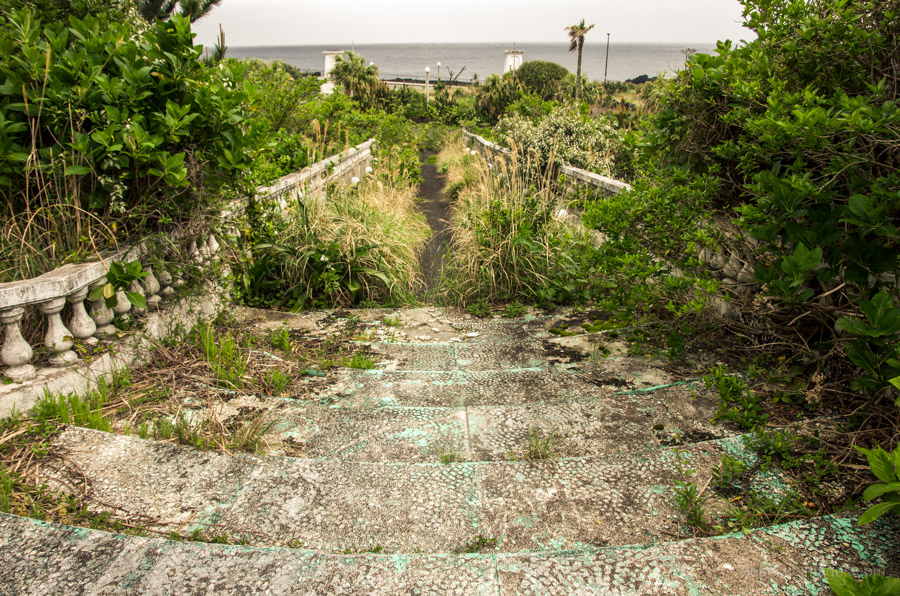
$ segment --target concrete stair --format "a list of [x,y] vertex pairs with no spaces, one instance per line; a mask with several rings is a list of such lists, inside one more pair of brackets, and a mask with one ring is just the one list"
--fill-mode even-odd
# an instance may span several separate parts
[[[777,471],[761,472],[742,435],[708,423],[716,404],[694,374],[672,371],[652,359],[625,355],[612,341],[600,346],[597,336],[556,337],[546,330],[560,321],[544,317],[480,321],[437,308],[400,311],[401,325],[367,343],[378,370],[344,370],[307,382],[310,393],[301,400],[260,396],[242,396],[234,402],[272,411],[277,418],[275,450],[266,456],[212,452],[71,426],[54,438],[41,470],[48,488],[80,494],[90,509],[137,521],[152,533],[188,535],[195,531],[244,543],[225,545],[120,535],[0,515],[0,592],[18,594],[824,594],[823,568],[832,567],[860,573],[900,571],[900,525],[888,519],[857,529],[855,513],[796,521],[743,534],[692,539],[673,501],[678,461],[694,470],[693,480],[703,486],[725,452],[753,466],[752,486],[768,492],[784,491],[786,481]],[[285,325],[324,334],[335,321],[326,312],[294,317],[246,310],[242,319],[263,329]],[[551,459],[536,459],[528,454],[528,437],[537,429],[557,437]],[[385,331],[374,323],[391,312],[365,311],[361,323]],[[440,463],[440,453],[454,453],[453,463]]]

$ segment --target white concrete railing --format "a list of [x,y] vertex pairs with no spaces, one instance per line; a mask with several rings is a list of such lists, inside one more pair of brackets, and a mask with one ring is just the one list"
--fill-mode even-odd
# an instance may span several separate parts
[[284,176],[270,186],[257,188],[257,196],[280,199],[285,204],[284,196],[290,193],[294,193],[300,198],[313,198],[318,193],[323,192],[326,185],[335,182],[352,182],[353,178],[361,179],[368,173],[372,172],[370,165],[373,159],[372,149],[376,143],[375,138],[318,162],[300,171]]
[[[85,305],[90,291],[105,285],[110,263],[117,261],[133,261],[141,258],[145,251],[142,245],[107,254],[103,259],[87,263],[65,265],[35,278],[4,283],[0,284],[0,322],[3,326],[2,344],[0,344],[0,361],[6,367],[1,374],[14,382],[23,382],[35,377],[38,371],[33,364],[34,350],[22,335],[21,324],[27,309],[33,308],[46,318],[46,329],[43,345],[50,354],[49,364],[53,367],[65,367],[79,360],[73,348],[76,342],[91,344],[97,343],[98,337],[114,333],[113,321],[135,308],[121,290],[117,293],[117,304],[109,309],[102,298],[91,302],[90,315]],[[132,283],[128,290],[144,295],[148,308],[154,308],[174,293],[173,286],[182,283],[164,269],[154,272],[152,266],[142,268],[149,275]],[[195,261],[204,262],[218,250],[218,243],[211,234],[199,249],[194,243],[190,250]],[[71,305],[68,321],[63,321],[62,313],[67,303]]]
[[[21,325],[27,309],[36,309],[47,321],[43,345],[50,354],[49,365],[60,368],[78,362],[78,356],[73,349],[78,341],[89,344],[97,343],[99,337],[114,332],[113,320],[129,312],[134,307],[122,291],[117,292],[117,305],[110,310],[102,299],[90,302],[90,315],[85,304],[90,291],[107,283],[106,275],[112,262],[140,259],[145,251],[142,245],[113,252],[97,261],[65,265],[35,278],[0,284],[0,323],[3,327],[0,360],[5,367],[0,374],[17,383],[27,381],[38,375],[33,362],[35,350],[23,336]],[[281,178],[274,185],[257,189],[258,193],[281,199],[292,191],[312,197],[329,183],[340,181],[352,182],[355,177],[362,177],[371,170],[373,139],[328,158],[300,171]],[[154,271],[150,266],[142,268],[149,274],[139,281],[133,282],[128,290],[144,294],[149,309],[175,293],[173,287],[181,283],[165,270]],[[195,242],[189,249],[191,260],[203,264],[218,251],[219,244],[213,235],[209,235],[198,248]],[[63,321],[62,314],[67,303],[71,305],[68,321]]]
[[[623,192],[632,190],[632,186],[626,183],[582,169],[568,166],[561,166],[559,171],[567,180],[575,184],[583,184],[595,187],[610,194],[619,194]],[[483,156],[508,155],[510,150],[489,141],[480,136],[471,133],[467,131],[463,131],[464,136],[471,141],[477,151]]]

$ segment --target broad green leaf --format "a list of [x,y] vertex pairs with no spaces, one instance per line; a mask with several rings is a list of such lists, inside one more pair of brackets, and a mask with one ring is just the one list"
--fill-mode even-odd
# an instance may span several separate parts
[[894,483],[882,484],[880,483],[871,485],[864,490],[863,497],[864,500],[870,501],[882,496],[887,493],[894,492],[900,493],[900,482],[892,482]]
[[859,527],[870,523],[885,514],[893,510],[900,511],[900,503],[894,502],[882,502],[868,508],[860,517],[858,523]]
[[64,175],[68,176],[75,175],[83,175],[88,174],[92,171],[89,167],[81,165],[72,165],[65,168]]
[[855,578],[849,574],[838,570],[830,569],[826,569],[825,574],[828,584],[837,596],[860,596],[859,586]]
[[889,454],[879,447],[875,449],[868,449],[857,447],[857,450],[866,457],[870,468],[874,475],[880,480],[885,483],[889,483],[897,481],[892,460]]
[[128,291],[130,292],[125,292],[126,296],[131,303],[136,307],[142,309],[147,309],[147,305],[145,297],[141,294],[137,292],[132,292]]

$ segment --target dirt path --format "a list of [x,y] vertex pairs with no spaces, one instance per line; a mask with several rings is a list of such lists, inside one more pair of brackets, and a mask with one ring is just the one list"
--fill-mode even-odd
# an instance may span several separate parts
[[420,256],[420,264],[425,284],[423,295],[427,295],[436,290],[439,284],[443,255],[447,252],[451,236],[449,222],[451,210],[449,203],[443,199],[441,192],[445,184],[444,177],[438,174],[436,164],[424,163],[432,153],[422,152],[420,157],[423,180],[419,187],[418,195],[422,200],[420,207],[432,231],[432,235],[426,244]]

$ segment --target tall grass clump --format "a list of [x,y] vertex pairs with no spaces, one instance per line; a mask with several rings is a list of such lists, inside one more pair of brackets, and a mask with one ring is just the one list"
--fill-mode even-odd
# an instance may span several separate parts
[[556,216],[561,206],[552,176],[539,166],[540,157],[533,152],[524,153],[513,143],[508,157],[491,163],[481,156],[467,154],[460,140],[447,145],[439,156],[439,162],[447,172],[449,197],[455,199],[452,219],[453,247],[443,280],[445,297],[450,303],[465,304],[478,299],[492,301],[525,300],[547,305],[583,301],[589,297],[595,285],[591,256],[594,250],[588,234],[582,229],[570,226]]
[[415,209],[415,188],[407,184],[394,184],[378,178],[370,178],[354,187],[331,187],[325,198],[299,201],[284,211],[272,210],[271,217],[277,222],[254,248],[251,259],[244,264],[243,284],[244,298],[246,302],[296,309],[380,302],[404,302],[412,299],[419,279],[418,254],[430,232],[424,219]]

